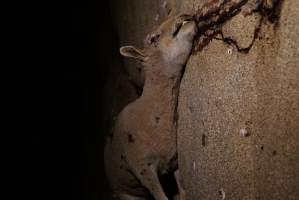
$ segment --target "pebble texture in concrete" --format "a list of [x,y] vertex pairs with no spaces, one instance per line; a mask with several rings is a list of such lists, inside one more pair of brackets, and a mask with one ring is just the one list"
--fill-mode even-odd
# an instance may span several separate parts
[[[179,103],[179,125],[178,136],[180,169],[183,177],[188,199],[272,199],[299,199],[299,74],[299,37],[299,3],[295,1],[285,1],[282,8],[279,24],[276,28],[268,23],[263,24],[259,36],[248,54],[239,53],[235,47],[218,40],[214,40],[200,52],[193,54],[189,61],[181,85]],[[241,15],[237,15],[224,26],[223,31],[224,35],[235,39],[241,47],[246,47],[253,40],[253,32],[259,21],[259,16],[251,16],[245,18]]]

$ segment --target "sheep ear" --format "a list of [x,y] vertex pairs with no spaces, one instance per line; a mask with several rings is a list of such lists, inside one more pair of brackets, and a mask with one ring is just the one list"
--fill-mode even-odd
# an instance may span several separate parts
[[140,61],[145,61],[145,60],[147,56],[142,52],[143,51],[139,49],[132,46],[124,46],[120,48],[120,53],[125,57],[130,57]]

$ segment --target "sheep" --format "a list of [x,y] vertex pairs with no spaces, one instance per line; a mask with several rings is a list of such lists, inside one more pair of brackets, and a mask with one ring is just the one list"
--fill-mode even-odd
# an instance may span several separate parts
[[105,168],[107,176],[115,197],[121,200],[137,200],[148,199],[148,193],[157,200],[168,200],[159,180],[159,176],[168,173],[174,173],[175,178],[178,186],[181,200],[185,199],[185,194],[179,180],[178,164],[177,159],[177,136],[176,113],[180,82],[184,67],[191,53],[194,38],[197,33],[197,26],[192,16],[184,15],[171,16],[163,23],[151,34],[145,40],[145,46],[142,50],[132,46],[125,46],[120,48],[120,52],[123,56],[133,58],[142,63],[145,71],[145,82],[142,94],[139,98],[125,107],[118,116],[114,128],[113,135],[107,143],[105,147]]

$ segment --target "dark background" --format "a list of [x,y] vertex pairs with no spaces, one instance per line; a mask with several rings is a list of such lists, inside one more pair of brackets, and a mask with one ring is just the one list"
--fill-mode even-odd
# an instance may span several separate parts
[[[72,1],[72,57],[73,65],[66,67],[64,77],[66,84],[66,104],[69,111],[68,115],[73,116],[78,116],[78,110],[80,113],[80,123],[76,123],[77,119],[69,120],[69,127],[77,126],[80,133],[73,143],[74,149],[71,154],[75,156],[74,161],[80,156],[80,174],[77,170],[72,174],[73,190],[73,199],[90,200],[109,199],[109,194],[108,186],[105,177],[103,166],[103,152],[105,132],[107,126],[103,110],[106,107],[104,99],[105,94],[103,88],[105,83],[111,76],[112,67],[111,62],[114,54],[118,49],[117,37],[113,28],[111,15],[109,1],[97,1],[93,0],[83,1]],[[80,152],[77,151],[79,145]],[[80,88],[79,93],[77,86]]]
[[[110,13],[109,1],[83,0],[76,0],[67,2],[49,2],[27,5],[26,14],[17,18],[23,20],[24,28],[22,32],[29,32],[23,34],[26,47],[32,47],[33,51],[26,49],[24,56],[30,61],[32,67],[24,76],[30,83],[25,86],[27,90],[22,97],[25,109],[23,119],[29,118],[29,114],[35,116],[26,123],[32,125],[28,134],[31,136],[31,145],[30,152],[25,153],[22,174],[26,174],[21,185],[25,190],[30,192],[30,199],[45,199],[104,200],[109,199],[109,191],[103,168],[103,156],[104,140],[107,129],[107,117],[103,109],[110,110],[106,102],[104,88],[105,83],[112,78],[113,66],[111,62],[118,51],[119,46],[117,36],[114,30]],[[31,99],[25,102],[26,97]]]

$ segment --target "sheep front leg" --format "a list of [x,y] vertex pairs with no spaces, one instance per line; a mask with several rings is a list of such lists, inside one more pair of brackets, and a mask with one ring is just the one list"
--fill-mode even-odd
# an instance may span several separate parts
[[175,176],[175,178],[179,192],[179,194],[180,200],[186,200],[186,196],[185,191],[181,183],[180,175],[179,173],[179,169],[177,169],[174,174]]
[[147,200],[145,198],[137,197],[131,195],[125,194],[121,194],[118,196],[118,200]]
[[148,189],[151,194],[155,199],[156,200],[168,200],[164,192],[158,177],[156,166],[150,165],[140,171],[137,172],[137,175],[143,186],[144,186]]

